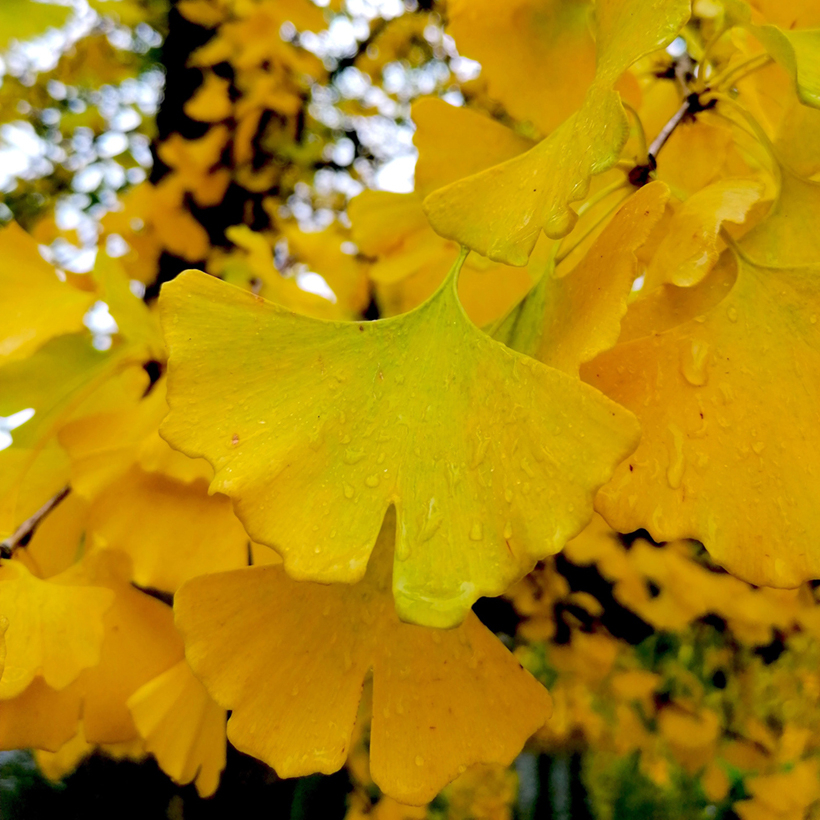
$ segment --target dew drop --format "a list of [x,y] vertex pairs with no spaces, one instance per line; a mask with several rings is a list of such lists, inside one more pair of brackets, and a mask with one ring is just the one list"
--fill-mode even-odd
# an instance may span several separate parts
[[374,488],[378,486],[380,482],[380,479],[378,475],[373,474],[366,477],[365,482],[366,486],[370,488]]
[[669,458],[669,465],[667,471],[667,480],[671,489],[678,489],[681,485],[685,464],[685,458],[683,452],[683,432],[675,424],[669,424],[668,429],[670,435]]
[[346,464],[356,464],[364,458],[364,452],[348,448],[345,452],[343,458]]
[[685,379],[694,386],[704,386],[708,380],[708,373],[707,366],[709,350],[709,345],[705,342],[698,340],[693,340],[690,345],[681,350],[680,370]]
[[469,535],[470,539],[474,541],[481,541],[483,537],[483,528],[481,522],[475,521],[472,525]]
[[512,523],[509,521],[507,521],[504,530],[503,535],[505,539],[509,539],[512,537],[513,533]]
[[737,322],[738,318],[738,310],[732,306],[727,309],[727,316],[732,323]]
[[355,491],[353,487],[349,484],[345,483],[343,486],[343,490],[345,498],[350,499],[354,498]]

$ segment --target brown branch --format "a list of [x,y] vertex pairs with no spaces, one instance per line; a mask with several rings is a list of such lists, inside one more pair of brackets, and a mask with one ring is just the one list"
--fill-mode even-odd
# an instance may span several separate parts
[[664,126],[649,146],[648,153],[651,161],[655,161],[659,152],[679,125],[688,117],[694,117],[696,114],[714,107],[717,101],[711,99],[702,104],[699,93],[694,92],[689,94],[679,108]]
[[66,486],[50,499],[38,510],[18,527],[13,534],[0,543],[0,558],[11,558],[15,549],[28,543],[39,525],[46,516],[63,501],[70,492],[70,486]]

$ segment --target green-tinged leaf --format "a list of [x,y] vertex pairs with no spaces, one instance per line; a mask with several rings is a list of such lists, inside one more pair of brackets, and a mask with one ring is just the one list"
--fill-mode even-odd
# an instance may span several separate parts
[[466,318],[455,293],[455,274],[420,308],[396,318],[367,323],[326,322],[301,316],[198,272],[187,272],[163,288],[160,311],[170,353],[169,414],[160,430],[170,443],[190,455],[207,457],[217,473],[210,489],[228,494],[253,540],[277,548],[293,578],[351,583],[361,579],[388,506],[396,505],[399,520],[393,586],[400,617],[425,625],[452,626],[460,622],[477,597],[498,594],[540,558],[557,551],[590,520],[592,494],[636,444],[638,432],[632,417],[575,379],[510,350],[484,335]]

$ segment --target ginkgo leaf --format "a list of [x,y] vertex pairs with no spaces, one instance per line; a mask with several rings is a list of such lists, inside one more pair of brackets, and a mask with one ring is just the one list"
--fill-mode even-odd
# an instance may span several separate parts
[[76,683],[58,691],[47,685],[42,677],[36,676],[25,689],[10,700],[0,700],[0,749],[7,750],[33,748],[56,752],[75,735],[81,714],[81,700]]
[[0,231],[0,254],[4,260],[0,270],[0,302],[3,306],[3,321],[0,327],[0,359],[7,361],[28,356],[50,339],[61,334],[83,330],[83,318],[95,299],[94,294],[78,290],[58,279],[55,269],[43,259],[38,250],[36,241],[13,221]]
[[262,758],[283,777],[338,770],[346,760],[365,675],[373,669],[373,710],[370,737],[371,775],[382,790],[402,802],[420,804],[427,801],[467,766],[478,761],[509,763],[549,714],[549,695],[471,612],[458,629],[442,631],[401,623],[395,614],[390,589],[395,517],[389,515],[365,578],[355,585],[325,585],[291,580],[280,567],[256,567],[197,578],[184,585],[175,596],[176,620],[185,637],[187,659],[218,703],[232,711],[227,737],[240,750]]
[[157,317],[142,300],[131,291],[129,279],[120,261],[100,254],[97,259],[93,274],[98,287],[99,298],[104,301],[118,328],[118,335],[122,337],[128,345],[135,349],[140,357],[147,361],[152,359],[160,361],[164,359],[164,347]]
[[663,182],[653,182],[638,191],[621,207],[572,272],[561,278],[555,278],[549,270],[533,290],[506,319],[494,336],[509,346],[571,375],[577,375],[579,367],[616,343],[620,332],[620,322],[627,309],[627,300],[638,271],[636,252],[663,215],[669,191]]
[[551,238],[560,238],[570,232],[577,218],[570,204],[587,196],[590,177],[604,172],[615,164],[628,136],[629,126],[617,93],[612,87],[619,76],[637,59],[669,43],[689,17],[689,3],[682,0],[653,0],[651,14],[645,1],[602,0],[596,5],[597,35],[597,66],[595,78],[586,94],[582,106],[545,140],[526,153],[438,190],[425,199],[425,211],[437,232],[498,261],[513,265],[525,265],[542,229]]
[[[546,135],[579,107],[595,72],[595,48],[589,25],[591,4],[573,0],[517,0],[499,5],[487,0],[456,0],[448,5],[447,30],[455,39],[460,53],[481,63],[491,97],[501,101],[512,116],[521,121],[530,120]],[[508,59],[514,51],[516,59]]]
[[232,113],[233,105],[229,96],[230,80],[222,78],[212,72],[206,72],[203,82],[192,96],[185,103],[183,107],[185,114],[195,120],[212,123],[227,119]]
[[105,744],[129,742],[137,738],[138,734],[127,706],[128,699],[141,687],[179,662],[184,655],[181,640],[173,624],[173,615],[170,607],[133,587],[130,582],[131,569],[128,555],[112,550],[97,550],[88,554],[83,561],[64,573],[63,577],[96,584],[114,592],[114,602],[102,618],[103,637],[98,664],[82,673],[77,682],[83,701],[84,731],[89,742]]
[[183,660],[141,687],[129,698],[127,704],[147,751],[153,754],[162,770],[176,782],[182,784],[194,782],[200,797],[207,797],[215,792],[226,761],[226,713],[210,697],[202,684],[193,674],[186,661]]
[[76,679],[83,669],[94,666],[99,662],[103,637],[102,616],[112,605],[114,597],[110,590],[88,585],[78,586],[66,584],[64,577],[41,582],[18,562],[5,561],[0,568],[0,614],[9,621],[5,636],[6,660],[0,682],[0,699],[12,698],[24,691],[37,675],[41,675],[47,685],[56,690],[63,689]]
[[38,525],[24,551],[18,550],[14,557],[22,559],[37,577],[46,579],[64,572],[81,557],[87,513],[87,502],[75,492],[71,491]]
[[8,416],[25,409],[34,409],[34,416],[14,432],[12,445],[0,453],[0,534],[7,535],[65,485],[68,478],[68,462],[64,452],[54,445],[54,438],[62,425],[82,415],[131,402],[144,391],[148,375],[131,357],[132,352],[125,348],[105,353],[93,349],[90,338],[81,335],[67,335],[51,339],[27,359],[11,362],[0,369],[0,416]]
[[815,107],[820,107],[820,29],[803,29],[785,31],[773,25],[748,25],[748,29],[761,43],[764,47],[792,76],[798,96],[803,103]]
[[815,414],[820,342],[820,281],[814,268],[767,269],[740,258],[737,280],[729,295],[707,312],[666,331],[623,343],[604,353],[582,370],[583,378],[638,414],[643,430],[641,445],[597,496],[596,507],[615,528],[626,533],[644,526],[657,540],[693,537],[703,542],[713,557],[736,575],[758,585],[791,586],[820,575],[820,555],[810,547],[818,487],[816,464],[820,451]]
[[439,189],[425,198],[424,207],[433,228],[442,236],[453,239],[493,260],[516,266],[525,265],[542,230],[551,238],[560,238],[572,230],[576,217],[569,204],[586,197],[590,177],[603,172],[614,165],[628,136],[628,125],[617,92],[594,85],[589,91],[583,107],[560,126],[546,139],[525,153],[500,164]]
[[702,189],[690,197],[676,212],[647,269],[644,289],[649,290],[665,282],[684,287],[688,287],[698,283],[712,269],[720,254],[722,242],[718,237],[723,222],[742,223],[751,208],[763,195],[763,187],[758,181],[742,179],[720,180]]
[[111,412],[90,414],[66,425],[60,430],[58,440],[71,459],[71,485],[74,492],[88,499],[94,498],[136,465],[146,472],[158,473],[186,484],[200,480],[210,481],[213,475],[210,465],[202,459],[191,459],[170,447],[158,434],[159,424],[168,411],[165,395],[167,381],[163,376],[152,387],[149,393],[137,401]]
[[[415,172],[415,191],[423,197],[438,188],[507,160],[532,148],[533,141],[522,136],[496,120],[472,109],[450,105],[437,97],[424,97],[412,106],[411,115],[416,128],[413,140],[419,154]],[[389,241],[389,234],[384,239]]]
[[208,483],[202,480],[185,484],[159,474],[150,474],[134,466],[105,489],[90,505],[87,526],[87,537],[90,542],[126,552],[132,559],[132,580],[140,586],[173,592],[188,578],[206,573],[246,566],[248,535],[235,517],[229,499],[222,495],[208,495]]
[[4,0],[0,9],[0,49],[5,49],[12,39],[25,40],[45,33],[48,28],[62,26],[66,20],[70,11],[70,7],[41,2],[34,0]]
[[779,165],[779,189],[777,199],[766,218],[743,238],[744,252],[760,265],[778,267],[813,265],[820,259],[820,232],[815,230],[816,216],[820,211],[820,182],[805,179],[791,172],[787,166]]
[[[455,291],[459,262],[438,292],[417,310],[396,318],[367,323],[331,323],[300,316],[196,271],[187,272],[163,288],[160,307],[170,352],[169,413],[160,431],[170,443],[192,456],[204,455],[216,469],[211,490],[228,494],[252,539],[282,553],[287,571],[297,579],[349,583],[361,579],[387,507],[397,505],[399,523],[393,583],[397,609],[403,619],[427,625],[454,626],[479,596],[498,594],[542,557],[557,551],[586,524],[591,513],[590,496],[635,445],[638,430],[631,416],[573,378],[513,352],[482,334],[465,316]],[[213,385],[241,379],[242,389],[213,390]]]

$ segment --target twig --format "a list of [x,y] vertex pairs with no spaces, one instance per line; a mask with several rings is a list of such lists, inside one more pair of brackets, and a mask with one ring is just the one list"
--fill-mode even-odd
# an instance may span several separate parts
[[44,518],[58,505],[63,501],[70,492],[70,486],[66,486],[50,499],[28,519],[22,523],[12,535],[0,543],[0,558],[11,558],[15,549],[28,543],[37,528]]
[[679,108],[661,130],[649,147],[648,153],[651,160],[656,160],[658,154],[675,130],[687,116],[691,116],[714,107],[717,101],[711,99],[703,103],[698,93],[694,92],[689,94]]

